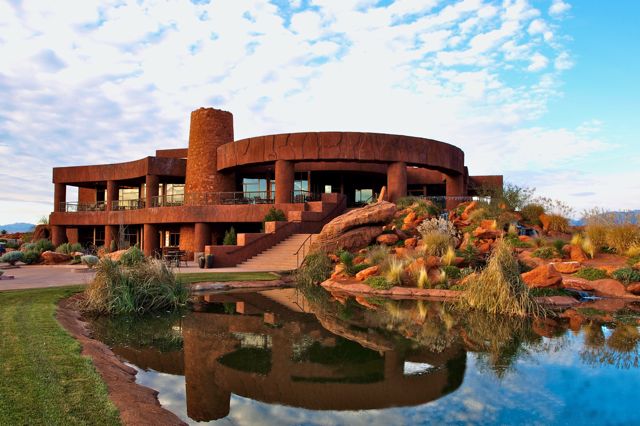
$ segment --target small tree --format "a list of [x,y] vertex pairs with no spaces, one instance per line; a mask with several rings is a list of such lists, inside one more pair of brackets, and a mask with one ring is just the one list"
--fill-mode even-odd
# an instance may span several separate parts
[[0,232],[1,235],[5,235],[9,232],[5,229],[2,229]]
[[237,239],[236,232],[234,228],[235,227],[231,227],[227,232],[226,230],[223,241],[223,245],[236,245],[237,243]]
[[265,216],[262,222],[279,221],[286,221],[286,216],[284,212],[282,210],[271,207],[268,212]]

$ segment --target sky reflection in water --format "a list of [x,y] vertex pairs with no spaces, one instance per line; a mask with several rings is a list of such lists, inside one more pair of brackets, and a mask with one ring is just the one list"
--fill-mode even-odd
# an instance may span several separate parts
[[[267,323],[263,331],[271,336],[261,341],[249,322],[263,321],[260,303],[293,300],[291,293],[274,293],[267,298],[243,296],[239,298],[244,305],[230,304],[228,296],[224,304],[207,304],[183,318],[164,320],[155,330],[147,323],[128,334],[117,334],[118,325],[93,324],[97,334],[138,370],[137,383],[158,390],[160,403],[190,424],[357,425],[425,424],[636,424],[637,386],[640,381],[640,370],[637,365],[639,333],[633,317],[626,316],[627,325],[618,323],[618,334],[595,319],[587,320],[579,331],[571,331],[559,322],[546,327],[529,323],[520,328],[503,330],[508,341],[495,340],[483,330],[475,334],[467,320],[436,305],[417,306],[414,302],[388,302],[371,300],[374,311],[350,300],[345,305],[322,302],[321,314],[313,315],[314,307],[304,305],[300,312],[276,312],[276,326]],[[389,384],[389,408],[348,409],[350,404],[335,399],[351,395],[354,407],[364,403],[358,399],[371,388],[371,399],[376,401],[376,384]],[[304,408],[314,397],[279,394],[290,389],[323,389],[356,389],[358,393],[331,396],[318,393],[315,409]],[[268,374],[283,376],[277,363],[283,363],[291,377],[270,388]],[[177,356],[184,358],[184,366],[176,366],[170,373],[157,371]],[[188,413],[198,412],[200,417],[224,416],[218,420],[199,423],[189,418]],[[254,348],[264,347],[271,360],[251,357],[261,352],[242,352],[243,348]],[[493,325],[486,328],[496,337],[503,332]],[[200,401],[187,408],[187,394]],[[226,391],[213,395],[214,382]],[[393,345],[380,356],[376,350],[388,344]],[[457,377],[456,366],[461,367],[462,383]],[[421,401],[422,393],[426,402],[414,404],[402,401]],[[216,406],[208,413],[208,400]],[[299,406],[282,405],[283,399]],[[444,359],[437,357],[439,349],[445,353]],[[269,311],[278,311],[278,305],[272,304]],[[225,409],[225,394],[230,402]],[[176,374],[182,368],[186,375]]]

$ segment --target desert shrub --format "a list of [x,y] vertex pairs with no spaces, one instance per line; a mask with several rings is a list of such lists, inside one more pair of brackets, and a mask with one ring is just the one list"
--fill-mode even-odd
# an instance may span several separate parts
[[366,261],[369,265],[378,265],[384,262],[389,255],[389,248],[384,245],[373,245],[368,248],[365,255]]
[[494,249],[489,260],[487,267],[474,277],[470,277],[460,301],[461,305],[466,308],[481,310],[496,315],[524,316],[530,314],[538,315],[543,312],[541,308],[530,295],[527,285],[522,281],[518,263],[512,252],[511,246],[505,240],[499,240]]
[[160,260],[147,258],[132,267],[106,259],[98,263],[96,275],[85,291],[85,296],[82,308],[87,312],[106,315],[139,314],[177,309],[185,304],[188,298],[188,289],[180,281],[176,280],[175,274]]
[[77,243],[64,243],[59,246],[54,250],[58,253],[62,253],[65,254],[70,255],[75,252],[81,252],[83,249],[81,244]]
[[388,282],[386,278],[381,276],[372,276],[367,278],[364,282],[372,288],[380,290],[387,290],[391,289],[395,284]]
[[430,233],[423,236],[423,250],[426,255],[437,256],[439,257],[444,255],[448,250],[451,246],[453,241],[449,235],[442,233]]
[[441,260],[444,265],[450,265],[454,263],[455,259],[457,256],[455,249],[451,246],[449,246],[444,254],[442,255]]
[[608,227],[606,234],[606,245],[616,250],[617,253],[624,254],[632,245],[640,243],[640,229],[637,225],[629,224],[619,224]]
[[555,258],[557,254],[555,249],[552,247],[541,247],[533,252],[531,256],[537,257],[543,259],[550,259]]
[[455,266],[443,266],[442,269],[448,279],[460,279],[462,275],[461,273],[461,269]]
[[22,260],[24,263],[29,265],[37,263],[40,259],[40,253],[36,250],[28,250],[23,252],[23,260]]
[[0,258],[0,262],[7,263],[13,266],[14,265],[19,261],[23,261],[24,257],[23,253],[19,251],[13,251],[11,252],[6,253],[1,257]]
[[602,224],[592,223],[594,224],[588,224],[585,228],[585,237],[589,239],[596,249],[596,250],[606,245],[607,243],[607,226]]
[[271,207],[268,212],[265,216],[262,222],[277,221],[286,221],[286,217],[285,213],[281,210],[274,207]]
[[563,233],[568,233],[570,229],[569,226],[569,222],[567,218],[561,215],[556,214],[552,214],[547,216],[549,223],[548,231]]
[[522,208],[521,213],[523,218],[525,222],[532,225],[536,225],[540,226],[541,224],[539,217],[545,213],[545,209],[542,205],[535,203],[529,203]]
[[136,246],[132,246],[121,256],[119,262],[124,266],[132,267],[144,261],[145,259],[144,253]]
[[354,255],[348,251],[342,250],[337,253],[341,263],[344,265],[344,270],[348,275],[352,276],[363,270],[367,268],[371,265],[365,263],[361,263],[356,265],[353,264],[354,259]]
[[631,258],[627,259],[627,264],[631,266],[634,266],[640,263],[640,254],[639,256],[629,257]]
[[236,245],[237,243],[237,236],[234,227],[231,227],[230,229],[226,231],[223,240],[223,245]]
[[612,273],[612,277],[626,285],[627,285],[633,282],[640,282],[640,272],[630,267],[625,267],[617,270]]
[[504,236],[505,240],[507,240],[512,247],[523,248],[530,248],[532,244],[520,240],[517,235],[510,233],[509,233]]
[[505,183],[502,189],[497,191],[499,192],[494,195],[500,204],[504,204],[509,211],[517,211],[522,210],[524,206],[528,204],[531,200],[536,189],[524,186],[520,186],[510,183]]
[[553,241],[552,245],[553,247],[556,251],[558,255],[562,257],[563,253],[563,248],[567,243],[566,241],[558,239],[557,239]]
[[43,253],[45,251],[54,251],[55,247],[51,241],[47,239],[41,239],[35,242],[35,249],[39,251],[39,253]]
[[80,261],[84,264],[90,269],[91,269],[99,263],[99,259],[97,256],[89,255],[85,255],[80,257]]
[[631,257],[639,257],[640,255],[640,243],[635,243],[629,247],[626,252],[626,256]]
[[385,277],[388,282],[393,285],[401,285],[404,273],[405,262],[401,260],[396,258],[392,258],[389,262],[386,272]]
[[488,219],[491,217],[490,212],[485,208],[476,208],[469,213],[468,220],[473,223],[477,223],[483,220]]
[[438,216],[440,213],[440,209],[432,203],[432,202],[419,197],[408,196],[399,199],[396,203],[398,209],[402,210],[407,208],[411,208],[417,216]]
[[21,246],[20,250],[24,252],[37,249],[36,248],[36,245],[33,243],[25,243]]
[[573,274],[577,277],[589,280],[596,280],[603,279],[608,277],[607,273],[603,270],[596,268],[588,267],[580,269],[577,273]]
[[424,220],[417,228],[418,232],[423,236],[431,234],[443,234],[448,236],[452,241],[452,245],[456,246],[459,239],[459,233],[452,221],[442,218],[433,218]]
[[302,265],[296,272],[296,282],[302,286],[310,286],[315,285],[325,280],[330,276],[332,269],[332,263],[331,261],[325,252],[316,251],[311,253],[306,256]]
[[419,271],[416,278],[416,284],[418,288],[426,288],[430,287],[430,284],[427,271],[423,266]]

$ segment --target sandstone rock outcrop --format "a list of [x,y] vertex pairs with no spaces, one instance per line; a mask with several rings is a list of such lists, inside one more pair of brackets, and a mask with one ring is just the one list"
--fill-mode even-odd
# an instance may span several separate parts
[[521,274],[521,276],[525,283],[531,288],[544,288],[559,287],[562,282],[562,277],[552,264],[542,265],[528,272]]
[[551,263],[559,273],[564,274],[571,274],[575,273],[579,270],[581,266],[579,262],[573,261],[569,262],[561,262]]
[[314,241],[314,248],[327,251],[334,251],[339,249],[356,250],[366,246],[383,232],[382,225],[390,221],[396,212],[396,205],[389,202],[383,201],[377,203],[368,205],[361,208],[352,210],[344,214],[337,217],[323,227],[323,229]]
[[379,271],[380,267],[376,265],[365,269],[359,272],[355,275],[356,280],[360,281],[364,281],[368,277],[376,275]]
[[379,235],[376,239],[376,242],[379,244],[389,245],[393,245],[397,243],[399,239],[399,237],[395,234],[381,234],[383,235]]
[[72,258],[71,256],[63,253],[59,253],[51,251],[46,251],[41,254],[41,256],[45,264],[50,265],[64,263],[69,262]]

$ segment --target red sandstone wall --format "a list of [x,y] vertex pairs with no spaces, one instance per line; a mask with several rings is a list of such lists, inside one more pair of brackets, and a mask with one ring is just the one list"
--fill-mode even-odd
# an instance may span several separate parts
[[78,202],[81,203],[95,203],[96,201],[96,190],[91,188],[84,188],[80,187],[78,190]]
[[195,251],[194,250],[194,227],[192,223],[187,225],[182,225],[180,228],[180,250],[191,252]]
[[201,108],[191,113],[188,156],[189,160],[187,164],[185,193],[202,193],[235,191],[235,177],[232,172],[218,173],[216,168],[218,147],[233,141],[234,136],[233,127],[233,116],[230,112],[209,108]]

